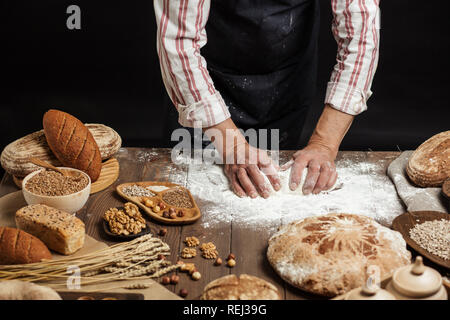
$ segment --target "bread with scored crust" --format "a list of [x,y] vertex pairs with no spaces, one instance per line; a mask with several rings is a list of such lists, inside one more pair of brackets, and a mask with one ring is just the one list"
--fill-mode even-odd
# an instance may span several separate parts
[[285,281],[298,288],[316,294],[331,297],[345,293],[352,289],[362,286],[370,274],[375,270],[381,280],[390,276],[398,268],[410,264],[411,255],[406,247],[406,243],[399,232],[394,231],[379,224],[369,217],[359,215],[339,213],[307,218],[286,225],[270,238],[267,253],[267,258],[274,269]]
[[0,227],[0,265],[26,264],[39,262],[43,259],[52,259],[51,253],[43,242],[36,237],[24,231],[15,228],[5,227]]
[[[35,165],[28,160],[32,157],[45,161],[57,167],[62,166],[61,162],[57,159],[49,147],[43,130],[41,130],[27,135],[7,145],[2,152],[0,158],[1,166],[10,174],[19,178],[23,178],[30,173],[42,168]],[[103,161],[109,159],[115,155],[121,147],[122,141],[120,135],[113,129],[102,124],[85,124],[93,136],[100,150],[101,157]]]
[[87,173],[93,182],[97,180],[100,174],[102,166],[102,161],[99,148],[91,133],[81,121],[69,114],[58,110],[48,110],[43,117],[43,127],[47,142],[52,151],[61,163],[65,166],[72,167],[83,171]]

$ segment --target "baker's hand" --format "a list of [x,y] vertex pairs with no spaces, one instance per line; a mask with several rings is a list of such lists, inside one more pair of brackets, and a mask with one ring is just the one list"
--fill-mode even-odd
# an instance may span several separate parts
[[336,155],[337,154],[325,146],[310,144],[303,149],[298,151],[293,155],[293,159],[280,169],[285,170],[292,166],[290,177],[290,188],[293,192],[297,189],[301,179],[303,170],[307,167],[308,169],[308,173],[302,190],[305,195],[312,193],[317,194],[322,191],[330,189],[335,183],[337,179],[337,174],[334,162]]
[[267,185],[264,180],[263,173],[267,176],[273,188],[277,191],[281,188],[280,181],[278,174],[278,168],[273,164],[272,160],[268,155],[266,151],[258,149],[246,144],[245,146],[236,152],[236,158],[233,164],[225,164],[224,171],[230,182],[233,190],[239,197],[249,196],[252,198],[256,198],[258,194],[265,198],[269,198],[271,186]]

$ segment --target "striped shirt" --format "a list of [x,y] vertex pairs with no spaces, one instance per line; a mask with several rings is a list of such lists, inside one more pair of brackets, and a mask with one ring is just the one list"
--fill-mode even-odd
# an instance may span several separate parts
[[[207,69],[207,63],[199,51],[207,42],[205,27],[207,23],[211,0],[154,0],[154,5],[157,24],[157,48],[160,62],[162,77],[167,91],[179,114],[179,123],[186,127],[198,126],[203,127],[209,127],[218,124],[231,116],[220,93],[215,88]],[[378,61],[379,45],[379,0],[330,0],[333,14],[332,31],[337,44],[336,64],[332,72],[327,87],[325,103],[340,111],[353,115],[359,114],[367,109],[367,101],[372,93],[370,89]]]

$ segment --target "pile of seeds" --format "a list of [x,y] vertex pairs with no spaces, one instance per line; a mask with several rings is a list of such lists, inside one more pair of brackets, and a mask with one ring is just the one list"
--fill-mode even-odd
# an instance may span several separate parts
[[[87,187],[89,182],[86,176],[76,172],[74,175],[65,176],[58,172],[51,170],[45,170],[30,178],[24,187],[29,191],[34,194],[46,196],[62,196],[72,194],[80,191]],[[72,173],[74,171],[67,170],[63,170]]]
[[427,221],[423,223],[415,225],[409,232],[411,239],[413,240],[420,246],[429,252],[442,258],[446,260],[450,260],[450,220],[441,219],[439,220]]
[[187,192],[179,188],[176,188],[176,189],[165,192],[162,197],[164,201],[168,204],[176,207],[185,208],[193,208],[193,204]]
[[123,188],[122,191],[124,194],[130,197],[151,197],[156,195],[148,189],[144,187],[137,185],[130,185]]

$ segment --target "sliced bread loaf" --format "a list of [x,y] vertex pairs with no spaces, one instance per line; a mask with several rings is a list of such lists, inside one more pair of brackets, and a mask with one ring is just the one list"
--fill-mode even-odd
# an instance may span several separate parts
[[30,205],[22,208],[16,212],[15,218],[17,227],[35,236],[41,240],[51,249],[57,252],[65,255],[69,255],[74,253],[83,247],[85,238],[85,225],[80,219],[66,212],[44,205]]

